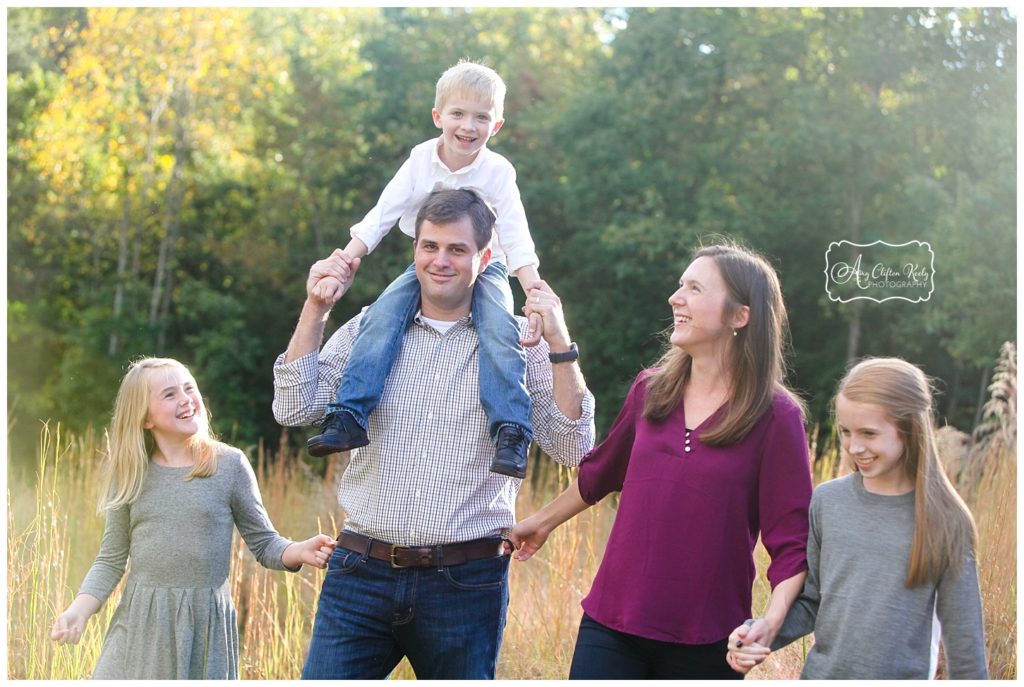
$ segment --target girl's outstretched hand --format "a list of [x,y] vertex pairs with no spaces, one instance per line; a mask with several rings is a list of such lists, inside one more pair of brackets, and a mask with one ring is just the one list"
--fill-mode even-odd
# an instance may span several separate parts
[[336,545],[335,539],[326,534],[319,534],[306,540],[294,543],[286,549],[282,559],[287,567],[293,568],[300,563],[322,569],[327,567],[327,563]]
[[59,644],[77,644],[84,633],[87,622],[91,616],[70,608],[58,616],[51,629],[50,638]]

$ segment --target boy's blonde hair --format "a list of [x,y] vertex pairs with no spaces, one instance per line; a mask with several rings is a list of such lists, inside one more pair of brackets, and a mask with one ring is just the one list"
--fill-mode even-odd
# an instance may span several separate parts
[[442,110],[446,102],[453,94],[466,92],[491,103],[495,111],[495,121],[503,120],[503,108],[506,91],[506,85],[499,75],[491,68],[479,63],[461,59],[457,64],[445,71],[436,83],[435,109]]
[[[143,357],[133,362],[122,379],[115,401],[112,418],[107,433],[106,488],[99,504],[100,510],[112,509],[132,504],[139,498],[149,461],[155,447],[151,432],[143,428],[148,415],[152,379],[157,371],[175,366],[191,375],[186,367],[176,360],[165,358]],[[211,476],[216,472],[217,452],[223,446],[211,435],[206,407],[204,402],[197,418],[199,430],[189,441],[195,463],[186,479]]]
[[[964,561],[975,548],[977,537],[975,524],[969,510],[949,480],[938,457],[932,414],[932,390],[928,378],[917,366],[898,358],[867,358],[852,367],[841,382],[837,393],[852,402],[879,405],[897,428],[904,449],[903,460],[907,472],[915,482],[915,525],[909,565],[905,582],[907,587],[915,587],[928,582],[936,583],[946,574],[958,575]],[[854,471],[857,465],[851,461]]]

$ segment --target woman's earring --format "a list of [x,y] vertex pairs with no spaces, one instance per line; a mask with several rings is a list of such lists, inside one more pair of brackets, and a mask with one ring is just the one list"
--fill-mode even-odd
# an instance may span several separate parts
[[733,329],[733,336],[736,337],[737,335],[737,330],[735,329]]

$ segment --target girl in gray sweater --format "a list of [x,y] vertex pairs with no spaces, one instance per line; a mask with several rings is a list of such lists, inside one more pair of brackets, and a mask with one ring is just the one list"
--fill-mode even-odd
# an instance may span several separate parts
[[972,516],[946,476],[937,456],[931,413],[932,395],[928,380],[918,367],[896,358],[866,359],[852,368],[841,383],[835,402],[835,415],[844,453],[854,473],[818,486],[813,495],[809,512],[808,572],[803,591],[779,629],[768,628],[761,618],[736,629],[729,639],[728,663],[744,674],[771,652],[812,631],[816,637],[800,677],[807,679],[929,679],[935,676],[940,637],[944,647],[949,679],[984,679],[988,677],[981,598],[975,556],[977,534]]
[[237,527],[251,552],[264,567],[295,572],[305,563],[323,569],[335,542],[323,534],[294,543],[277,533],[264,508],[252,468],[242,452],[215,440],[210,434],[206,410],[195,380],[184,366],[171,359],[143,358],[133,363],[121,383],[108,433],[108,488],[99,508],[107,514],[101,549],[75,599],[53,624],[50,637],[59,643],[78,643],[88,622],[117,586],[130,559],[131,565],[119,605],[113,614],[93,677],[97,679],[238,679],[238,633],[228,580],[233,529]]

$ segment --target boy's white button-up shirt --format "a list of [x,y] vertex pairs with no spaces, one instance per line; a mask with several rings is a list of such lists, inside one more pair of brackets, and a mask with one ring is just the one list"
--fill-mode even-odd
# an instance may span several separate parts
[[512,274],[526,265],[540,266],[529,229],[516,180],[515,169],[508,160],[484,146],[470,165],[453,172],[441,160],[438,154],[439,137],[414,146],[408,158],[384,189],[377,203],[360,222],[351,227],[350,236],[360,239],[371,253],[397,221],[401,231],[411,237],[415,237],[415,221],[417,213],[428,195],[435,190],[468,188],[478,192],[496,213],[495,238],[492,244],[492,259],[504,262]]

